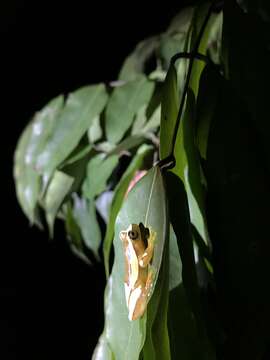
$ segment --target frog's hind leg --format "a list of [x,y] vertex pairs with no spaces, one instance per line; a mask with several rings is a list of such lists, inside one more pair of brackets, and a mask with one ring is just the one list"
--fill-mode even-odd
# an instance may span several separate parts
[[128,317],[130,321],[138,319],[144,312],[145,308],[143,305],[143,303],[141,300],[142,291],[142,287],[140,286],[136,288],[131,292],[129,300],[129,304],[128,309],[129,307],[129,313]]
[[129,307],[129,302],[131,291],[131,289],[130,284],[129,286],[127,282],[124,282],[125,295],[126,303],[127,307]]

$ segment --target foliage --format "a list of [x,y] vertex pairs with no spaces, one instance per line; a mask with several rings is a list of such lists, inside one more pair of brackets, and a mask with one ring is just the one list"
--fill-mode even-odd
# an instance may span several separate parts
[[[116,82],[87,86],[73,92],[65,99],[61,95],[54,99],[35,115],[21,135],[15,152],[14,173],[18,200],[30,223],[43,227],[44,216],[52,237],[55,218],[64,221],[70,248],[86,262],[104,261],[107,281],[104,297],[105,320],[104,329],[93,356],[94,360],[133,359],[263,359],[269,339],[268,323],[270,318],[269,305],[268,256],[269,252],[268,219],[270,199],[269,184],[269,137],[268,84],[270,79],[269,62],[269,10],[263,2],[258,7],[250,1],[227,0],[225,4],[205,1],[193,8],[187,8],[177,15],[165,32],[140,42],[125,61]],[[157,235],[152,263],[154,277],[146,313],[139,320],[129,321],[124,292],[124,255],[119,233],[132,223],[141,223],[154,229]],[[156,65],[149,70],[149,63]]]

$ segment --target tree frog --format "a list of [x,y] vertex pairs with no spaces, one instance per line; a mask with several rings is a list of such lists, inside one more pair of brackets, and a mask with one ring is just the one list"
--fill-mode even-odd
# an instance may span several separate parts
[[123,244],[125,260],[125,277],[124,282],[126,303],[128,308],[128,317],[130,321],[140,318],[144,314],[149,299],[150,293],[153,283],[154,273],[151,267],[151,263],[153,256],[156,233],[150,228],[146,228],[142,223],[138,224],[132,224],[124,231],[120,231],[120,238]]

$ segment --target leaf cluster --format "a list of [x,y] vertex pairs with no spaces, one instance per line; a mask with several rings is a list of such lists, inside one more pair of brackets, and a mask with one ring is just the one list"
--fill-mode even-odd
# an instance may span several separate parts
[[[268,119],[266,115],[268,67],[269,56],[266,6],[254,7],[251,1],[229,1],[224,5],[213,2],[204,2],[177,15],[165,32],[142,41],[124,61],[117,80],[109,84],[99,84],[83,87],[65,97],[60,96],[54,99],[35,115],[21,135],[15,152],[14,175],[18,200],[30,223],[43,227],[45,219],[52,237],[56,218],[64,221],[68,240],[72,250],[86,262],[103,261],[107,278],[104,300],[105,324],[93,356],[94,360],[157,359],[262,359],[269,339],[265,319],[270,319],[267,285],[267,258],[269,251],[268,231],[269,189],[265,174],[269,173]],[[140,222],[157,232],[153,261],[154,277],[146,313],[139,320],[129,322],[123,283],[125,268],[122,244],[118,234],[131,224]],[[256,55],[250,46],[250,38],[255,43]],[[260,334],[256,338],[254,328]]]

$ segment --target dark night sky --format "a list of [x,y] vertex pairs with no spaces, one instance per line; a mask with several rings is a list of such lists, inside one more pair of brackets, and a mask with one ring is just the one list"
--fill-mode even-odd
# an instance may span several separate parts
[[57,231],[57,242],[48,243],[47,234],[35,229],[30,229],[26,220],[16,202],[12,177],[12,158],[15,145],[19,135],[33,113],[42,107],[50,99],[60,93],[67,93],[85,84],[116,79],[122,61],[138,42],[144,38],[164,30],[172,17],[186,1],[179,1],[177,5],[172,2],[156,2],[153,8],[145,2],[113,2],[113,7],[108,8],[107,2],[95,1],[44,1],[2,0],[0,7],[1,64],[2,116],[1,122],[2,170],[2,213],[0,265],[0,325],[4,334],[0,341],[0,358],[7,360],[20,358],[24,355],[29,359],[56,359],[72,358],[78,360],[89,358],[102,327],[102,313],[103,271],[101,267],[92,269],[83,264],[70,253],[61,232],[61,226]]

